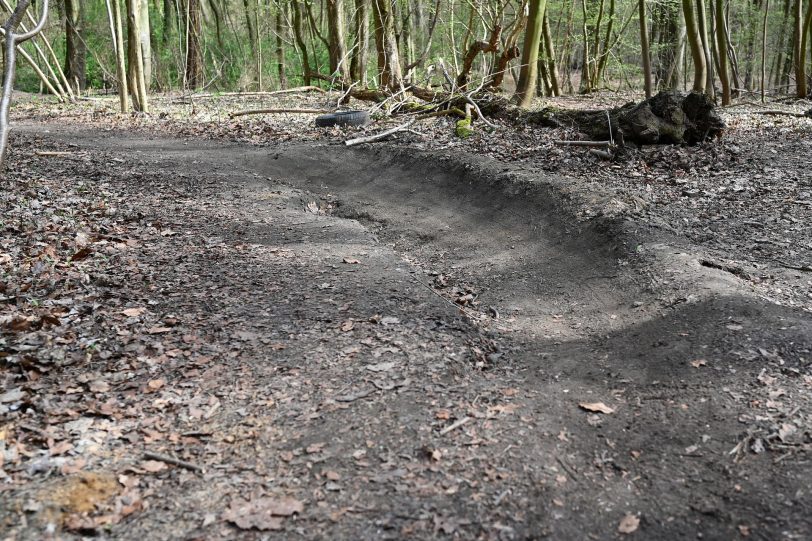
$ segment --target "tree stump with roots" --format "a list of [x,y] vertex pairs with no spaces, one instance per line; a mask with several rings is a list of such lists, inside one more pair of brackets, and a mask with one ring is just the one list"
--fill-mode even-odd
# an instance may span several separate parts
[[632,143],[641,145],[656,144],[685,144],[692,145],[720,136],[727,127],[717,112],[715,105],[705,94],[693,92],[687,95],[674,91],[665,91],[639,103],[630,103],[618,108],[607,110],[559,110],[548,108],[527,115],[527,122],[549,127],[575,128],[593,140],[614,140],[617,144]]

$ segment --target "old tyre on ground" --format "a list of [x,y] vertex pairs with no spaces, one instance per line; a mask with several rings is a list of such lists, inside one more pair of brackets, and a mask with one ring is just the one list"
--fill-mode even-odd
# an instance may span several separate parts
[[334,113],[317,116],[315,122],[317,127],[348,126],[364,126],[370,122],[370,116],[368,111],[345,111]]

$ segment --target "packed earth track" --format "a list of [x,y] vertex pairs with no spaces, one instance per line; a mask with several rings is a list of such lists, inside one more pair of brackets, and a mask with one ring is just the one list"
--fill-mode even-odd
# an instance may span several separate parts
[[770,302],[728,259],[671,231],[611,215],[585,221],[560,175],[448,152],[391,146],[351,149],[323,142],[290,142],[262,148],[236,143],[29,122],[17,126],[6,190],[1,260],[4,274],[2,352],[0,530],[7,539],[75,538],[91,534],[118,539],[712,539],[806,539],[811,536],[812,318],[807,311]]

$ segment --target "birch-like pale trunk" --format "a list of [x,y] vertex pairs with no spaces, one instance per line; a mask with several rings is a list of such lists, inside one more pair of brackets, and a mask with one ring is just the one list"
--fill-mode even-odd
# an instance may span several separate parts
[[30,3],[30,0],[20,0],[4,27],[5,37],[5,66],[3,82],[3,94],[0,100],[0,170],[4,166],[8,143],[10,127],[9,122],[9,113],[12,97],[16,65],[17,46],[37,35],[43,28],[47,19],[49,0],[44,0],[42,5],[40,18],[36,25],[28,32],[18,34],[17,29]]

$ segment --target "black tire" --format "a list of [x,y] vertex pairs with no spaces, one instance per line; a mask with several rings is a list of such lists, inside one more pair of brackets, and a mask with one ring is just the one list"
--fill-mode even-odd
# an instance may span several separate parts
[[370,122],[370,116],[368,111],[347,111],[330,114],[316,116],[315,123],[317,127],[348,126],[364,126]]

